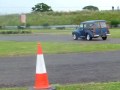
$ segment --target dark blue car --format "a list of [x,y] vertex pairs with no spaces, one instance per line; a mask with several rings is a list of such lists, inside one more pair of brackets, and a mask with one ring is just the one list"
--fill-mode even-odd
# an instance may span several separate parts
[[100,37],[104,40],[106,40],[108,35],[110,35],[109,29],[107,25],[106,26],[106,21],[104,20],[92,20],[90,21],[86,21],[81,23],[79,27],[74,31],[72,33],[73,39],[76,40],[79,38],[90,40],[92,40],[92,38],[96,38]]

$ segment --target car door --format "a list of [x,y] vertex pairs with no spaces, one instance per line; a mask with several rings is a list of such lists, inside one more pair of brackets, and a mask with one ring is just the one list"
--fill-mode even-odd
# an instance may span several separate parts
[[83,22],[81,25],[80,23],[80,28],[79,33],[80,31],[80,37],[85,37],[84,25]]
[[101,31],[100,24],[101,23],[97,22],[95,24],[95,34],[97,35],[101,35]]

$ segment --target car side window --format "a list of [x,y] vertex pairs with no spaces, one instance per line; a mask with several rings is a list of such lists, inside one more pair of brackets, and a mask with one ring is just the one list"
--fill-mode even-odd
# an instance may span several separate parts
[[84,28],[89,29],[93,28],[94,23],[93,25],[93,23],[89,23],[85,25],[84,24]]
[[80,28],[83,28],[83,24],[80,24]]
[[84,24],[84,28],[87,28],[87,24]]
[[96,28],[100,28],[100,26],[99,22],[96,22],[95,24]]
[[90,24],[89,25],[89,29],[92,30],[93,30],[94,26],[94,24],[92,23]]

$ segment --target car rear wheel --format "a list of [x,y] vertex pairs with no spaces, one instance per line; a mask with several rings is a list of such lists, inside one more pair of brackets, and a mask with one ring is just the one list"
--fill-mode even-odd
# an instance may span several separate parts
[[73,34],[73,38],[74,40],[78,40],[78,36],[75,34]]
[[103,40],[106,40],[108,38],[106,37],[102,37]]
[[86,37],[86,39],[89,40],[87,41],[92,40],[92,38],[88,33]]

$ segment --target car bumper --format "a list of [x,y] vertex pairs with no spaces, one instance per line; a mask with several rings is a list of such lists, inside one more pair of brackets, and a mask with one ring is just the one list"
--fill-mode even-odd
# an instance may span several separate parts
[[[94,35],[94,37],[99,37],[101,35]],[[104,36],[108,36],[112,34],[107,34]]]
[[112,34],[106,34],[108,36]]
[[101,35],[94,35],[94,37],[99,37]]

